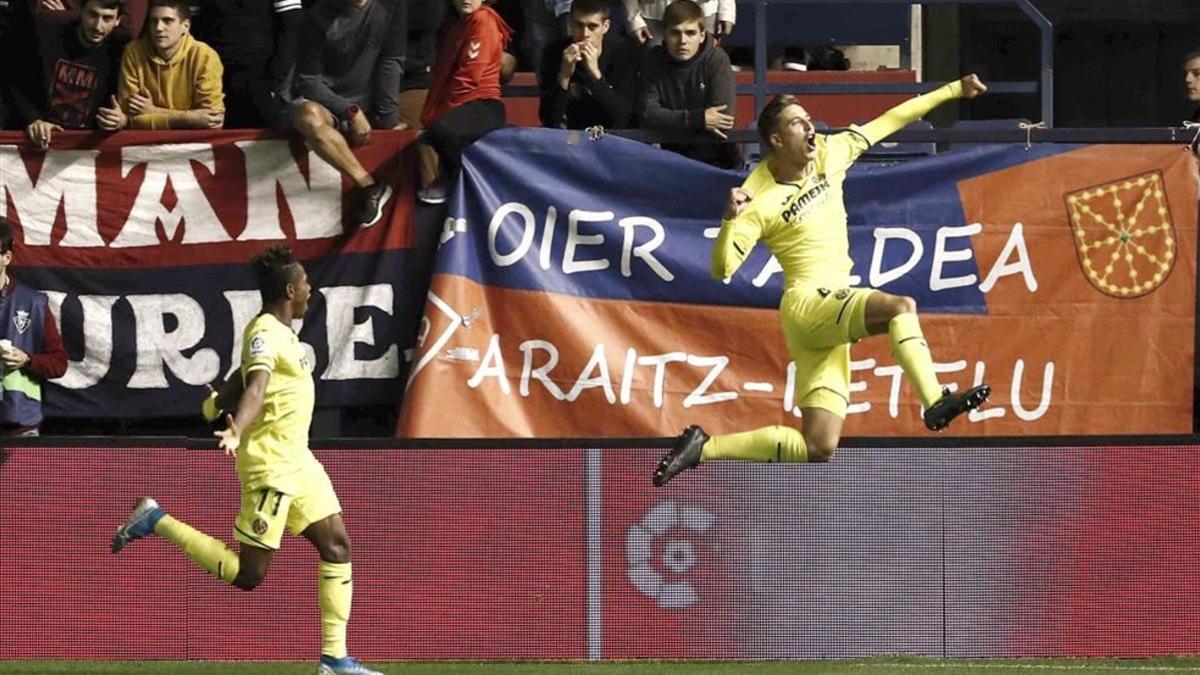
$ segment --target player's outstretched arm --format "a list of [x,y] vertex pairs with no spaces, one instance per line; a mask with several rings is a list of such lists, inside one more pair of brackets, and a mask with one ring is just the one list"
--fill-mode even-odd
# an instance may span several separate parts
[[951,82],[933,91],[907,101],[893,108],[860,128],[871,144],[876,144],[892,134],[924,116],[942,104],[957,98],[973,98],[985,92],[987,88],[976,75],[970,74],[959,80]]
[[744,262],[761,235],[761,228],[756,218],[745,212],[753,196],[746,190],[736,186],[730,190],[730,198],[726,206],[717,240],[712,253],[711,274],[713,278],[723,280],[731,277]]
[[264,368],[250,371],[246,378],[245,389],[238,403],[236,415],[227,416],[229,421],[228,428],[213,433],[219,440],[220,447],[228,454],[235,454],[240,446],[240,433],[261,416],[264,407],[265,395],[270,376],[270,372]]

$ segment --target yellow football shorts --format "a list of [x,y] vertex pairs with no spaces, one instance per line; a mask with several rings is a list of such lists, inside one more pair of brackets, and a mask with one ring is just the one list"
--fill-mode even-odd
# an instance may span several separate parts
[[791,358],[796,365],[795,392],[796,405],[801,408],[812,407],[825,409],[845,419],[849,402],[850,366],[850,344],[866,337],[865,314],[866,300],[874,290],[862,288],[840,288],[832,289],[804,286],[792,286],[785,291],[780,306],[782,328]]
[[260,481],[242,481],[242,505],[234,527],[234,536],[240,543],[275,551],[280,547],[285,527],[297,536],[314,523],[341,512],[341,506],[329,477],[320,463],[314,460],[310,465],[293,473]]

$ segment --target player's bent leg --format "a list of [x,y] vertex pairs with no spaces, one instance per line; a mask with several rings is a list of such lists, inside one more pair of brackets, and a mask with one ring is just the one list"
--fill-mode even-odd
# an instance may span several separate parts
[[243,543],[240,547],[235,575],[230,584],[242,590],[249,591],[253,590],[261,584],[265,578],[274,554],[273,550],[261,548]]
[[865,307],[865,322],[868,333],[872,335],[888,333],[891,346],[892,354],[917,392],[923,404],[927,409],[942,396],[942,390],[934,370],[932,356],[918,320],[916,301],[910,297],[893,295],[877,291],[868,297]]
[[803,425],[803,441],[807,447],[807,461],[817,463],[827,462],[833,459],[836,450],[839,443],[844,419],[833,411],[817,407],[802,407]]

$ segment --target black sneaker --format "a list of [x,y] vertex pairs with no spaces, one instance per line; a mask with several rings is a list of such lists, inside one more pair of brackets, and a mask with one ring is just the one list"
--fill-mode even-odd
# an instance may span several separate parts
[[377,182],[369,186],[359,189],[359,197],[360,201],[358,219],[361,228],[367,228],[379,221],[383,214],[383,208],[394,192],[389,184]]
[[956,417],[966,412],[979,408],[988,398],[990,394],[990,385],[984,384],[959,393],[951,393],[948,388],[943,388],[943,396],[924,413],[924,422],[927,428],[932,431],[941,431]]
[[674,443],[672,448],[660,461],[653,476],[653,483],[657,488],[664,485],[680,472],[697,466],[700,461],[702,448],[709,437],[701,428],[695,425],[687,426]]

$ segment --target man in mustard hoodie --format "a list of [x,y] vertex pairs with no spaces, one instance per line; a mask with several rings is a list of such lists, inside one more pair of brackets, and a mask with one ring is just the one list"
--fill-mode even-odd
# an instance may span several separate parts
[[129,127],[136,129],[217,129],[223,126],[225,109],[222,88],[223,67],[215,50],[190,36],[190,0],[151,0],[142,37],[130,43],[123,54],[119,87],[119,103],[129,118]]

